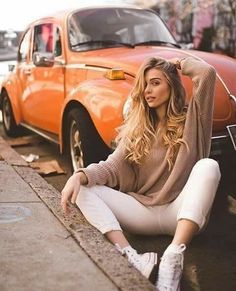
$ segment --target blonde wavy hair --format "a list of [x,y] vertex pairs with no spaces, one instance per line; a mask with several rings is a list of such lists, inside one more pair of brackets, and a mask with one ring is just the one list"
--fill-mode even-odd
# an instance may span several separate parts
[[186,116],[185,99],[186,94],[175,65],[161,58],[149,58],[140,68],[136,78],[135,83],[130,96],[131,100],[131,104],[128,115],[123,124],[118,130],[118,135],[116,141],[124,145],[126,152],[126,157],[130,162],[134,162],[141,165],[144,159],[149,155],[152,145],[157,135],[158,118],[155,109],[149,107],[144,97],[144,93],[146,86],[145,76],[150,69],[154,68],[163,72],[170,87],[170,96],[167,108],[166,121],[165,125],[161,132],[164,145],[167,147],[167,160],[169,167],[169,171],[172,168],[178,152],[180,145],[184,143],[188,149],[187,143],[182,138]]

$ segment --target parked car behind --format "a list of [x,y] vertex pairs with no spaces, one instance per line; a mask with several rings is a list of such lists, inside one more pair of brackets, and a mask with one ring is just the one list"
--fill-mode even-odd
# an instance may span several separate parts
[[[106,158],[114,146],[114,141],[116,134],[116,128],[122,123],[127,106],[127,101],[137,71],[143,60],[153,56],[157,56],[169,59],[176,57],[181,58],[188,56],[194,56],[202,59],[214,66],[217,72],[217,78],[214,110],[212,155],[221,153],[223,147],[214,148],[214,144],[224,145],[230,141],[228,126],[233,134],[236,127],[236,83],[234,79],[236,75],[236,61],[230,57],[192,50],[181,49],[159,16],[151,10],[121,6],[114,7],[84,8],[71,11],[65,11],[36,21],[30,24],[23,35],[19,47],[16,66],[2,84],[0,104],[3,114],[3,124],[7,135],[17,135],[20,126],[25,127],[60,145],[61,152],[68,152],[74,169]],[[183,80],[189,100],[191,94],[192,86],[191,81],[183,76]]]

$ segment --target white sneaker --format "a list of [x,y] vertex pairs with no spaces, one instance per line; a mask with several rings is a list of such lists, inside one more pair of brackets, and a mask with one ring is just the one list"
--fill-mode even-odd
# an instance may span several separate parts
[[166,251],[161,259],[161,261],[159,267],[158,276],[156,284],[156,287],[158,291],[180,291],[180,282],[183,270],[184,253],[183,255],[183,253],[186,248],[187,247],[183,244],[176,246],[170,248]]
[[126,247],[122,249],[117,245],[115,245],[116,247],[122,254],[127,256],[129,263],[142,273],[143,275],[151,281],[154,282],[156,274],[158,256],[157,253],[152,252],[148,252],[143,254],[138,254],[137,251],[130,246]]

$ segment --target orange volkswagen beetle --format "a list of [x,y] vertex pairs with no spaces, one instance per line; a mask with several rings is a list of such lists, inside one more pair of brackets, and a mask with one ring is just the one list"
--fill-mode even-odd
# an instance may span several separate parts
[[[169,59],[176,57],[180,58],[193,55],[204,60],[214,66],[217,71],[217,79],[214,110],[212,155],[219,153],[224,149],[226,144],[234,145],[236,126],[236,83],[234,79],[236,75],[236,60],[230,57],[192,50],[184,50],[177,43],[159,16],[151,10],[122,6],[109,7],[83,8],[72,11],[65,11],[49,17],[37,20],[28,26],[19,45],[17,64],[2,83],[0,104],[2,109],[4,129],[8,135],[18,135],[20,127],[25,127],[60,145],[61,152],[67,151],[74,169],[106,158],[114,146],[114,139],[116,135],[116,129],[122,122],[126,110],[129,93],[132,87],[135,75],[142,62],[153,55]],[[192,87],[190,79],[182,77],[189,99]]]

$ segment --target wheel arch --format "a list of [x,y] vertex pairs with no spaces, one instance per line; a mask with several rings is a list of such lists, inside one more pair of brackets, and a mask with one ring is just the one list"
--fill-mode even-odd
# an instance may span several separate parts
[[78,108],[84,108],[87,112],[89,114],[86,108],[79,102],[75,100],[71,100],[71,101],[67,103],[65,108],[64,109],[62,117],[61,125],[60,136],[59,141],[60,139],[60,151],[61,153],[65,153],[67,147],[66,146],[66,140],[67,136],[66,127],[67,124],[66,123],[68,116],[69,112],[73,109]]
[[2,111],[3,97],[7,95],[9,99],[12,109],[16,124],[19,124],[22,119],[21,108],[19,103],[19,99],[17,97],[17,90],[16,88],[10,89],[14,86],[8,87],[10,86],[6,87],[4,85],[1,89],[0,98],[0,108]]
[[70,90],[65,100],[61,115],[61,128],[59,133],[60,147],[61,152],[64,152],[65,148],[64,144],[65,140],[65,122],[69,111],[75,107],[82,108],[86,111],[90,118],[92,123],[95,127],[97,132],[101,139],[109,149],[116,135],[116,128],[122,123],[123,119],[122,113],[123,105],[127,98],[130,92],[132,80],[118,80],[114,81],[102,78],[95,80],[87,80],[79,84],[79,86]]
[[[97,130],[97,129],[87,109],[80,102],[74,101],[69,102],[65,108],[62,120],[62,138],[63,142],[61,144],[63,147],[62,152],[70,155],[70,159],[73,167],[74,161],[78,161],[77,157],[82,155],[81,154],[77,155],[77,150],[71,152],[71,125],[76,121],[77,127],[76,132],[78,129],[81,145],[79,152],[80,153],[82,152],[83,161],[84,165],[88,165],[91,163],[98,162],[107,158],[107,157],[111,152],[110,148],[107,146]],[[76,148],[78,145],[76,142]],[[75,168],[72,170],[76,170],[76,166]]]

